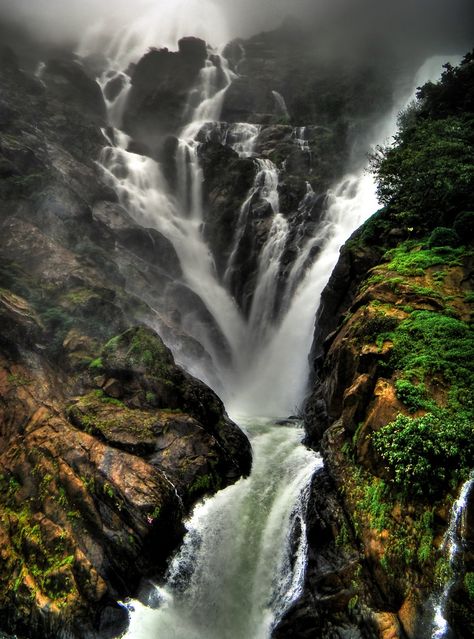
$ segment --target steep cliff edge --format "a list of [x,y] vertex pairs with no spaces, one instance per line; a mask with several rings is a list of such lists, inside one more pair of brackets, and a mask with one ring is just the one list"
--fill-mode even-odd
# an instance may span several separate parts
[[350,239],[322,297],[312,355],[314,374],[313,389],[306,406],[307,441],[323,451],[326,471],[315,479],[308,534],[312,545],[305,596],[283,622],[281,636],[309,637],[315,629],[326,637],[431,637],[434,616],[433,600],[454,576],[454,580],[445,614],[457,637],[472,636],[474,625],[472,521],[472,499],[468,499],[463,524],[464,553],[453,572],[441,543],[448,527],[452,502],[474,465],[472,396],[474,336],[472,332],[473,234],[474,209],[473,122],[474,59],[469,54],[458,68],[447,67],[440,83],[424,85],[417,101],[400,117],[400,129],[393,147],[379,150],[372,163],[379,182],[379,197],[385,206]]
[[[74,57],[48,62],[40,78],[22,72],[12,51],[0,50],[2,95],[0,102],[0,498],[0,629],[28,637],[58,637],[61,632],[77,637],[116,637],[127,620],[127,613],[115,602],[136,592],[142,576],[158,574],[184,533],[182,519],[200,497],[232,482],[250,470],[250,446],[245,436],[226,416],[223,405],[213,392],[179,368],[156,332],[142,324],[173,330],[173,318],[158,315],[147,302],[133,295],[155,283],[148,299],[152,305],[182,274],[174,247],[158,232],[138,226],[118,203],[95,161],[104,145],[105,106],[98,86]],[[204,356],[201,345],[183,334],[182,344],[198,357]]]

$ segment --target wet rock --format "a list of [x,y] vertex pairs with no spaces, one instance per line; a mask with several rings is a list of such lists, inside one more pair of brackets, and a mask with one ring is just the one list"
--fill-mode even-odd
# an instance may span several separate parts
[[106,115],[106,111],[104,102],[100,88],[96,82],[90,79],[79,62],[72,60],[62,59],[50,60],[45,68],[43,75],[43,80],[46,84],[48,89],[57,99],[71,104],[74,108],[82,110],[86,112],[92,117],[96,118],[100,122],[105,123]]
[[0,289],[0,319],[2,327],[2,334],[1,341],[15,348],[17,344],[21,344],[22,341],[26,341],[29,345],[33,345],[40,341],[43,335],[44,329],[40,318],[32,307],[23,299],[7,290]]
[[[181,516],[201,496],[233,481],[250,467],[250,447],[244,435],[228,419],[219,400],[211,391],[176,367],[171,355],[154,332],[143,328],[132,329],[108,344],[103,353],[103,389],[88,388],[87,393],[73,399],[63,374],[51,368],[41,352],[28,351],[29,317],[17,324],[17,333],[2,335],[0,362],[0,393],[9,400],[0,407],[0,417],[7,426],[0,435],[0,454],[2,491],[0,501],[0,534],[4,564],[13,568],[0,576],[0,607],[5,626],[24,631],[23,620],[42,611],[31,626],[43,637],[54,637],[59,627],[66,627],[77,637],[110,635],[123,625],[125,617],[113,601],[132,593],[143,575],[157,573],[182,534]],[[70,348],[81,347],[81,336],[71,333],[66,341]],[[128,406],[117,398],[138,398],[140,407]],[[3,297],[18,309],[28,309],[17,298]],[[22,345],[22,353],[7,348],[9,339]],[[90,385],[88,373],[82,379],[81,387]],[[157,411],[155,405],[163,401],[168,409]],[[64,407],[68,404],[69,421],[64,417]],[[13,579],[19,584],[17,589],[10,588]],[[161,387],[168,395],[157,397]]]
[[[135,592],[143,576],[159,574],[183,533],[182,519],[197,499],[249,472],[251,458],[248,440],[226,416],[220,401],[208,388],[179,369],[156,333],[142,334],[138,328],[101,356],[101,345],[143,319],[165,327],[171,336],[181,335],[183,349],[204,360],[207,355],[202,346],[186,335],[172,299],[180,287],[181,266],[174,250],[157,231],[139,228],[120,206],[95,164],[105,140],[101,132],[103,103],[96,99],[98,87],[73,59],[50,63],[45,75],[46,88],[19,70],[13,57],[1,64],[2,102],[0,113],[1,228],[0,251],[0,316],[3,331],[0,340],[0,538],[2,570],[0,576],[0,625],[22,636],[57,637],[60,631],[89,639],[121,633],[127,616],[115,602]],[[182,55],[189,66],[195,66],[193,43],[184,43]],[[159,316],[143,299],[155,306],[162,299],[171,316]],[[183,292],[189,299],[189,312],[197,310],[197,297]],[[140,300],[133,297],[133,290],[143,293]],[[173,290],[171,276],[179,279]]]
[[119,73],[109,80],[105,86],[103,91],[106,98],[111,102],[115,100],[121,92],[125,85],[125,76]]
[[135,66],[132,76],[132,88],[128,98],[124,121],[126,127],[136,140],[155,147],[160,139],[178,130],[185,122],[185,113],[189,94],[195,83],[199,72],[204,66],[207,55],[206,45],[202,40],[195,38],[184,38],[178,42],[179,52],[171,52],[167,49],[151,49]]

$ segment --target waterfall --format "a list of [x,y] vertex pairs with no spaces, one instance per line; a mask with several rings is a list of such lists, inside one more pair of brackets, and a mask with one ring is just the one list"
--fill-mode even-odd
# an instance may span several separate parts
[[[130,83],[127,67],[138,60],[147,44],[175,45],[178,38],[191,32],[201,35],[213,24],[206,13],[208,3],[179,2],[182,22],[173,23],[158,1],[160,21],[152,20],[148,11],[114,37],[106,49],[110,68],[99,81],[105,94],[110,81],[120,84],[120,92],[106,96],[110,125],[115,128],[100,160],[105,176],[132,217],[142,226],[155,228],[172,243],[180,259],[185,284],[203,301],[229,347],[230,359],[222,356],[211,331],[192,325],[184,326],[210,353],[221,384],[221,393],[228,411],[247,431],[253,447],[254,461],[252,474],[198,505],[187,523],[187,533],[182,546],[170,564],[165,584],[153,586],[146,604],[135,601],[126,602],[131,617],[126,639],[268,639],[275,625],[301,593],[305,574],[307,549],[305,515],[312,475],[323,464],[318,456],[301,445],[303,430],[295,424],[283,425],[274,420],[298,411],[308,376],[307,356],[311,345],[314,319],[321,293],[337,261],[341,244],[377,209],[373,179],[361,168],[347,175],[330,190],[322,220],[313,238],[306,236],[304,223],[314,205],[316,196],[309,183],[299,206],[298,217],[304,221],[296,233],[298,252],[279,293],[281,263],[290,233],[289,223],[280,209],[278,168],[266,157],[256,157],[255,148],[262,127],[246,123],[227,124],[218,122],[226,91],[235,77],[222,57],[211,53],[188,100],[187,123],[180,132],[176,156],[177,189],[170,188],[158,161],[128,151],[129,139],[120,129]],[[203,222],[202,171],[199,156],[200,143],[215,136],[234,150],[241,158],[253,158],[256,168],[255,181],[237,212],[233,245],[222,282],[216,272],[213,256],[202,234]],[[258,257],[256,279],[248,318],[244,317],[230,292],[231,274],[237,263],[236,257],[255,202],[266,204],[265,217],[269,227]],[[198,20],[198,29],[183,33],[184,7],[192,6],[209,20],[209,26]],[[380,142],[396,128],[392,113],[372,136]],[[309,150],[307,131],[303,126],[293,132],[294,143],[303,151]],[[101,36],[99,32],[88,34],[81,54],[90,53]],[[275,101],[283,114],[289,114],[282,96],[274,92]],[[276,313],[279,294],[284,299]],[[154,16],[150,1],[144,3]]]
[[[346,239],[377,207],[374,184],[371,176],[362,171],[347,177],[331,192],[323,223],[318,230],[318,241],[323,248],[296,288],[290,305],[280,324],[269,328],[271,333],[259,353],[259,357],[253,368],[240,378],[241,382],[235,395],[235,401],[231,399],[227,406],[231,412],[250,414],[265,414],[273,417],[284,414],[298,412],[309,370],[307,355],[311,347],[315,311],[321,293],[338,259],[340,247]],[[301,260],[305,262],[305,257],[316,240],[312,238],[308,242],[306,253],[302,253]],[[294,271],[291,278],[297,277]]]
[[305,512],[309,493],[309,480],[322,463],[320,457],[300,445],[303,430],[295,426],[275,426],[261,421],[246,424],[251,439],[254,455],[252,475],[199,504],[187,525],[187,533],[183,545],[170,566],[165,586],[153,589],[146,606],[135,601],[128,604],[131,622],[126,639],[267,639],[272,628],[302,591],[306,560]]
[[464,484],[457,499],[453,505],[449,526],[444,538],[442,547],[442,551],[447,554],[449,565],[453,573],[453,577],[448,580],[435,607],[434,621],[431,639],[445,639],[450,636],[450,628],[446,616],[446,609],[451,589],[455,581],[459,558],[462,551],[462,539],[459,528],[469,495],[474,485],[474,473]]
[[277,109],[280,115],[284,116],[285,118],[290,119],[290,115],[284,98],[280,93],[276,91],[272,91],[272,94],[274,98]]

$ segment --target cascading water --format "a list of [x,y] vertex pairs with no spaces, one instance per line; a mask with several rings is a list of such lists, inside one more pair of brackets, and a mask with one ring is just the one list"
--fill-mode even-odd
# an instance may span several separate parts
[[[466,506],[468,497],[474,486],[474,474],[472,474],[462,487],[458,498],[453,505],[450,523],[443,542],[442,550],[447,554],[450,568],[455,576],[457,565],[461,549],[462,540],[459,529],[462,516]],[[435,607],[435,611],[432,635],[432,639],[446,639],[453,636],[448,622],[446,618],[446,609],[451,589],[454,583],[454,577],[448,580],[442,593]]]
[[[271,629],[301,592],[306,562],[306,541],[304,517],[311,477],[322,462],[317,455],[301,446],[302,430],[295,425],[276,425],[255,416],[282,417],[295,411],[302,399],[308,374],[307,354],[310,350],[314,317],[320,295],[337,260],[340,245],[377,207],[374,183],[363,169],[346,177],[330,192],[326,209],[315,238],[300,234],[299,253],[291,267],[284,287],[282,308],[275,321],[278,271],[289,233],[289,223],[279,210],[278,169],[269,159],[256,157],[256,180],[240,209],[234,241],[223,282],[218,281],[211,254],[202,235],[202,175],[199,159],[199,139],[215,134],[243,158],[255,157],[255,146],[262,127],[245,123],[228,125],[218,122],[226,90],[234,78],[223,59],[210,55],[188,107],[189,122],[179,134],[177,157],[177,192],[172,192],[157,161],[127,151],[129,139],[117,129],[100,162],[123,204],[139,224],[155,228],[171,241],[178,254],[186,283],[203,301],[228,343],[232,361],[222,361],[210,335],[202,331],[196,336],[212,357],[222,383],[223,398],[229,412],[245,427],[253,446],[254,462],[251,476],[209,498],[195,509],[182,547],[169,568],[166,585],[154,589],[148,606],[130,601],[130,625],[128,639],[268,639]],[[271,226],[259,258],[256,282],[249,316],[246,320],[226,288],[254,197],[267,202],[271,210]],[[117,36],[107,50],[111,69],[99,81],[104,90],[108,82],[117,78],[122,90],[108,99],[110,125],[119,128],[130,82],[125,70],[143,51],[136,37],[142,27],[146,44],[174,44],[183,33],[179,24],[163,37],[149,38],[154,29],[142,19]],[[313,206],[315,195],[309,183],[299,211],[303,220]],[[309,148],[304,127],[294,131],[294,142],[304,152]],[[378,132],[377,141],[384,141],[396,128],[392,114],[389,127]],[[89,52],[98,33],[89,35],[81,53]],[[281,95],[273,95],[283,115],[289,114]],[[319,249],[316,259],[310,259],[313,249]]]
[[307,502],[309,480],[322,461],[317,456],[300,445],[303,430],[290,426],[274,426],[263,421],[246,425],[252,437],[254,463],[251,476],[224,490],[197,507],[187,526],[188,532],[182,547],[170,566],[166,586],[155,590],[152,597],[158,605],[156,609],[134,602],[130,603],[131,624],[126,637],[132,639],[267,639],[272,627],[301,592],[306,558],[306,542],[304,516]]

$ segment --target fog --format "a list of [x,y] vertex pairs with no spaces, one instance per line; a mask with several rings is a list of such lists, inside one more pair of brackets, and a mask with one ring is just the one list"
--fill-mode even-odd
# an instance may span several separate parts
[[19,24],[30,31],[38,41],[53,45],[68,43],[78,44],[92,33],[105,33],[111,37],[125,27],[130,28],[136,23],[136,31],[141,33],[142,46],[175,46],[177,39],[183,35],[197,35],[218,46],[237,36],[247,37],[259,31],[275,28],[288,15],[292,15],[319,38],[324,38],[336,48],[353,47],[369,38],[383,39],[388,48],[426,49],[427,55],[437,51],[467,50],[473,44],[472,0],[133,0],[16,0],[0,0],[0,20]]

